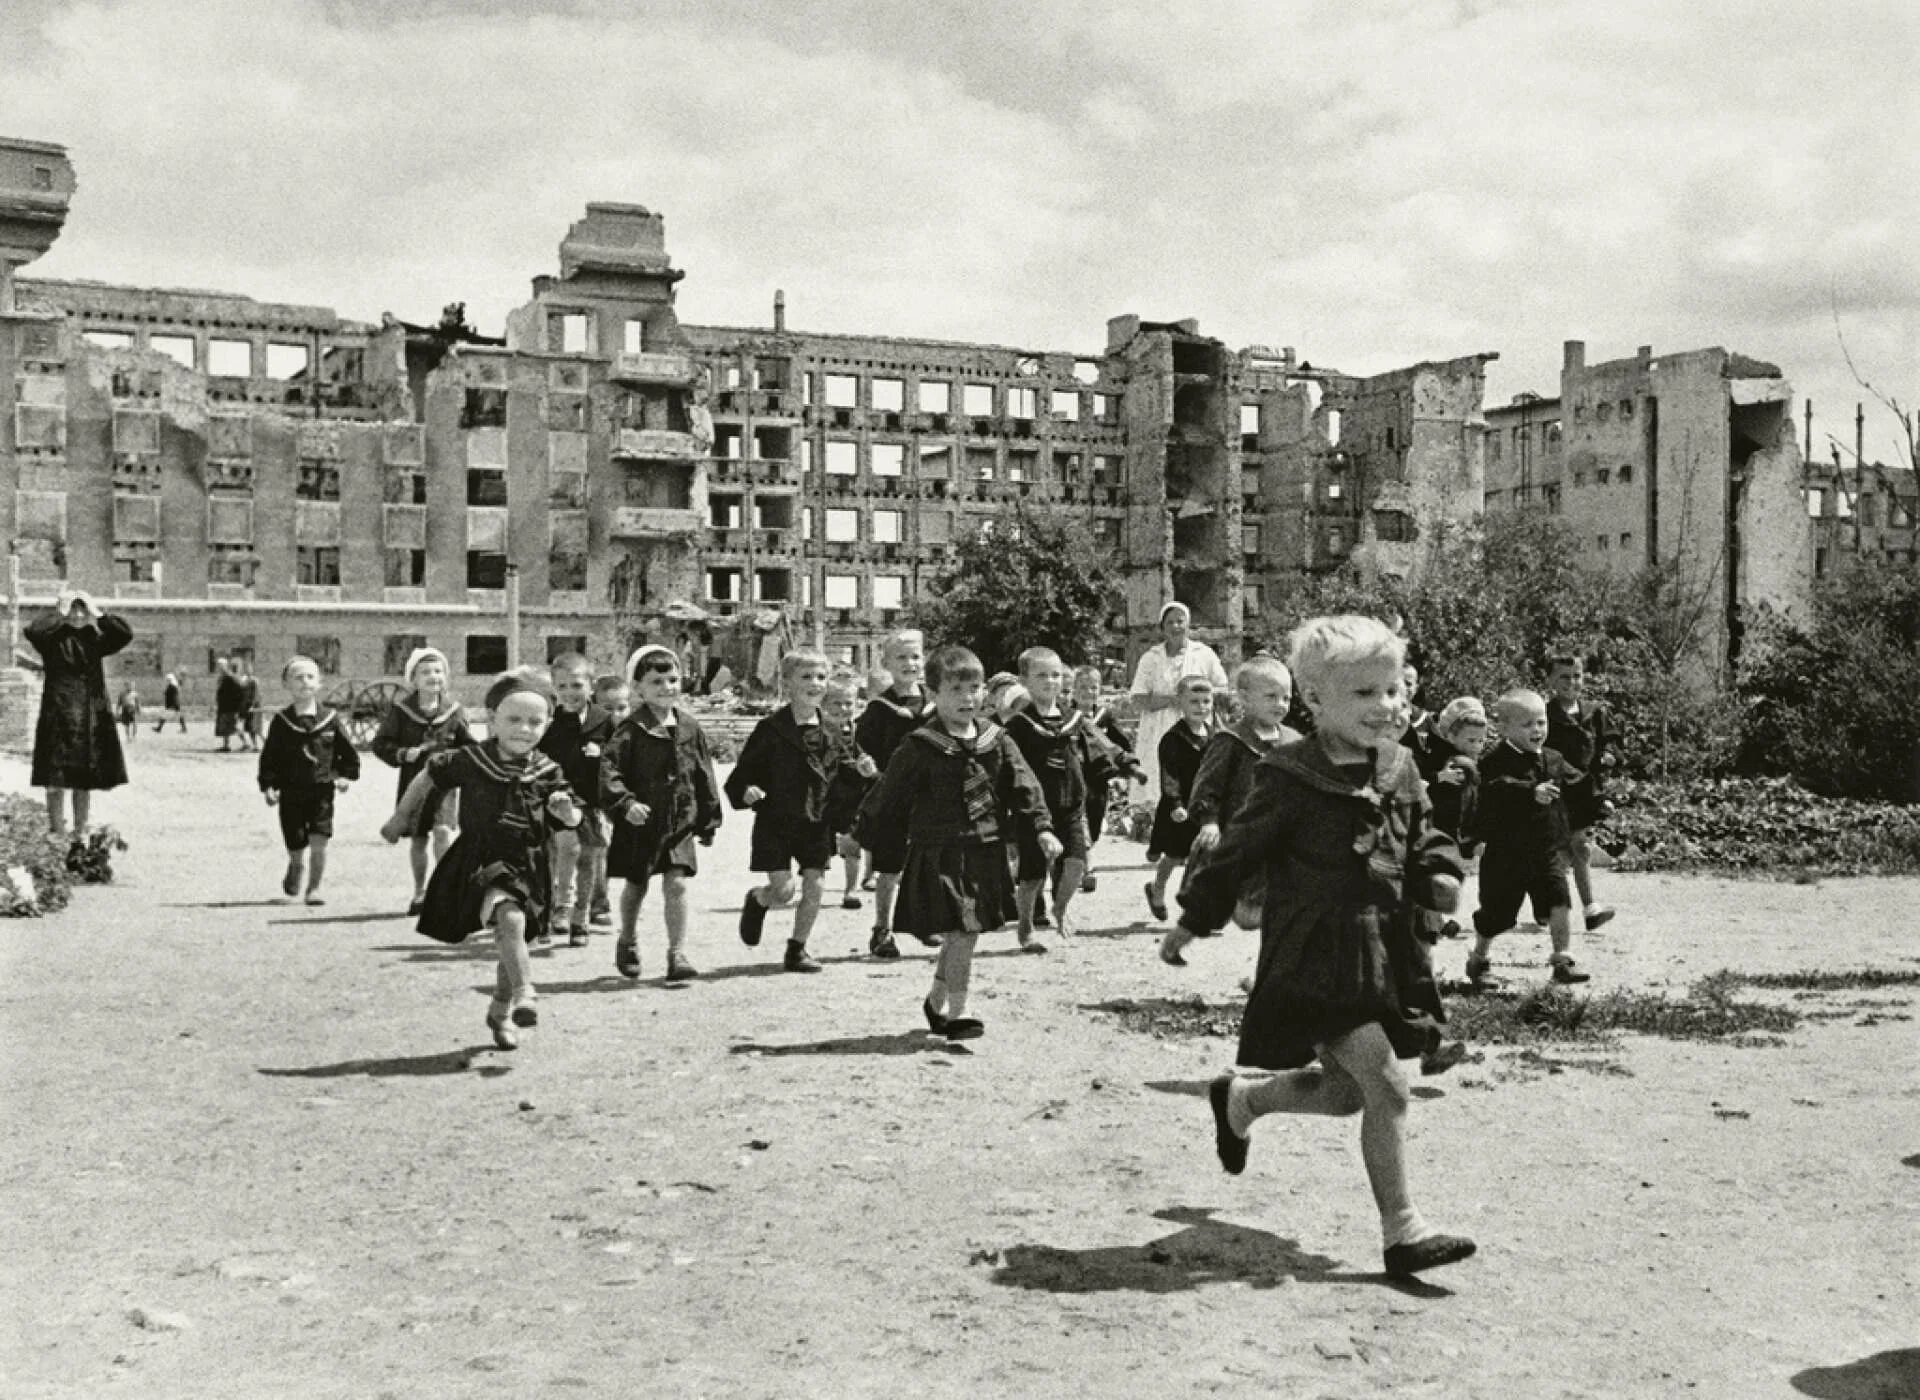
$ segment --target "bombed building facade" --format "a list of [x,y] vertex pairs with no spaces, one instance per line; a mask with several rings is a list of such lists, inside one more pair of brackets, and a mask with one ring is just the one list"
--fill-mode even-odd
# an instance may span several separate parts
[[[200,699],[211,690],[212,657],[237,653],[270,670],[296,651],[358,682],[395,677],[414,646],[442,648],[462,678],[580,648],[610,665],[640,635],[659,636],[693,608],[720,619],[785,615],[794,634],[853,664],[867,664],[958,541],[1014,507],[1078,516],[1122,584],[1113,621],[1129,660],[1152,636],[1161,603],[1175,596],[1192,606],[1197,633],[1230,654],[1276,627],[1287,589],[1303,575],[1354,563],[1404,575],[1419,566],[1422,538],[1440,520],[1463,521],[1539,492],[1622,556],[1678,536],[1684,519],[1734,522],[1740,544],[1766,526],[1741,522],[1777,503],[1733,475],[1685,472],[1685,462],[1745,462],[1781,452],[1778,376],[1747,373],[1723,352],[1594,366],[1563,375],[1562,402],[1576,405],[1562,441],[1557,403],[1534,400],[1537,417],[1553,419],[1551,463],[1515,477],[1506,410],[1482,414],[1486,353],[1359,377],[1316,366],[1290,348],[1232,349],[1193,323],[1116,316],[1098,350],[1036,352],[1018,347],[792,331],[779,295],[762,328],[683,324],[661,216],[631,204],[594,204],[563,236],[556,274],[538,277],[498,337],[480,334],[453,305],[439,322],[353,321],[321,307],[274,304],[222,293],[27,279],[14,270],[47,248],[64,218],[73,175],[58,147],[0,141],[0,527],[13,542],[28,607],[51,601],[64,583],[92,590],[131,616],[137,641],[118,669],[133,676],[171,671]],[[1739,548],[1730,535],[1725,577],[1767,590],[1783,554]],[[1632,460],[1642,504],[1631,524],[1612,516],[1629,482],[1613,459]],[[1796,472],[1791,513],[1805,531]]]

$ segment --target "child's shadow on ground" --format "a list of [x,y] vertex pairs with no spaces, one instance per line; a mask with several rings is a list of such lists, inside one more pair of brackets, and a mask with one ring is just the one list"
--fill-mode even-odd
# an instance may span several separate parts
[[[1156,1092],[1173,1095],[1204,1098],[1208,1095],[1211,1080],[1156,1080],[1143,1082],[1145,1087]],[[1433,1100],[1446,1097],[1444,1090],[1428,1085],[1411,1086],[1410,1093],[1413,1098],[1424,1100]]]
[[1920,1395],[1920,1347],[1884,1351],[1843,1365],[1805,1369],[1791,1377],[1790,1383],[1796,1392],[1822,1400],[1885,1400],[1889,1397]]
[[964,1046],[916,1030],[892,1035],[880,1034],[787,1044],[736,1043],[728,1048],[730,1054],[772,1057],[801,1056],[857,1056],[861,1055],[900,1056],[931,1053],[967,1055],[973,1053]]
[[1214,1220],[1213,1208],[1171,1207],[1154,1212],[1154,1217],[1184,1227],[1145,1244],[1072,1250],[1043,1245],[1019,1244],[1006,1249],[991,1279],[1001,1286],[1058,1293],[1139,1292],[1161,1294],[1198,1289],[1206,1285],[1239,1282],[1257,1288],[1272,1288],[1290,1283],[1355,1283],[1382,1286],[1419,1298],[1452,1297],[1450,1290],[1418,1281],[1340,1269],[1338,1259],[1304,1250],[1297,1241],[1260,1230]]
[[479,1045],[463,1049],[443,1051],[425,1055],[353,1060],[333,1064],[292,1068],[261,1067],[258,1071],[262,1076],[313,1079],[327,1079],[363,1076],[372,1078],[436,1076],[474,1071],[483,1077],[496,1077],[510,1072],[506,1064],[474,1064],[480,1057],[491,1054],[493,1046]]
[[377,953],[392,953],[401,954],[400,962],[443,964],[464,961],[494,961],[497,957],[497,951],[491,939],[477,937],[458,944],[447,944],[422,937],[421,941],[399,945],[377,945],[366,951]]
[[400,912],[348,913],[321,915],[298,918],[278,919],[265,921],[271,926],[350,924],[378,923],[409,918],[405,911]]

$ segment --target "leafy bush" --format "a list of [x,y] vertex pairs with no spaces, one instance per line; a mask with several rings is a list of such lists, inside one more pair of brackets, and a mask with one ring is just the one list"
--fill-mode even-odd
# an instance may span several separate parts
[[1747,711],[1739,759],[1742,772],[1787,773],[1814,792],[1920,804],[1920,570],[1865,558],[1817,587],[1810,616],[1805,622],[1771,613],[1754,621],[1736,686]]
[[1618,779],[1610,789],[1618,809],[1596,829],[1595,838],[1623,870],[1710,872],[1788,878],[1816,875],[1920,873],[1920,808],[1820,796],[1781,778],[1725,778],[1672,783]]
[[48,830],[46,808],[40,800],[17,794],[0,795],[0,917],[32,917],[57,911],[68,904],[73,884],[109,883],[113,878],[112,855],[127,848],[125,842],[111,827],[96,828],[83,837],[56,836]]

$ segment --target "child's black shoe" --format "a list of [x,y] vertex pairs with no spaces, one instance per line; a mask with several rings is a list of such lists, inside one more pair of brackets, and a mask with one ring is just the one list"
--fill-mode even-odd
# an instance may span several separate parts
[[698,979],[699,970],[680,952],[670,952],[668,956],[667,968],[665,980],[670,983],[683,983]]
[[619,974],[630,979],[637,979],[641,976],[642,964],[636,942],[621,939],[616,943],[614,964]]
[[947,1039],[954,1041],[970,1040],[980,1038],[984,1033],[984,1023],[977,1018],[967,1017],[948,1018],[943,1032]]
[[841,905],[842,910],[857,911],[863,907],[863,903],[857,895],[848,892],[843,898]]
[[570,926],[568,936],[568,947],[584,947],[588,945],[589,937],[587,927],[582,924],[576,923]]
[[784,969],[789,972],[808,973],[817,973],[823,970],[821,964],[809,954],[804,945],[788,942],[784,959]]
[[1551,982],[1561,985],[1575,985],[1587,983],[1591,980],[1590,975],[1577,970],[1572,959],[1554,960],[1552,967]]
[[1156,920],[1164,922],[1168,917],[1168,912],[1163,893],[1157,890],[1150,881],[1145,887],[1146,899],[1151,913]]
[[503,1050],[513,1050],[518,1048],[518,1038],[507,1019],[506,1009],[498,1003],[491,1003],[486,1018],[486,1023],[491,1033],[496,1047]]
[[1384,1252],[1385,1272],[1397,1278],[1411,1278],[1425,1270],[1466,1260],[1476,1252],[1476,1245],[1470,1239],[1445,1235],[1435,1235],[1421,1241],[1388,1247]]
[[766,906],[750,891],[743,906],[739,921],[739,935],[744,945],[751,947],[756,946],[760,943],[767,912]]
[[1228,1107],[1233,1075],[1222,1075],[1210,1082],[1208,1095],[1216,1127],[1216,1151],[1223,1169],[1230,1174],[1241,1175],[1246,1165],[1251,1140],[1233,1131]]
[[949,1025],[948,1018],[934,1008],[930,998],[923,1001],[923,1013],[930,1029],[937,1034],[946,1034]]
[[875,929],[870,936],[868,952],[874,957],[885,960],[897,959],[902,955],[891,933],[882,929]]

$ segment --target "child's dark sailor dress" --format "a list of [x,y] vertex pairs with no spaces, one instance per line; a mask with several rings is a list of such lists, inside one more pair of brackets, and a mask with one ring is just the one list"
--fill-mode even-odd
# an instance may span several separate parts
[[[395,702],[386,713],[371,745],[374,756],[399,769],[397,796],[402,796],[433,754],[473,744],[462,706],[446,697],[438,711],[430,715],[418,706],[416,691]],[[408,836],[428,835],[437,823],[452,824],[457,817],[457,804],[450,793],[436,793],[434,798],[424,805]],[[401,752],[420,746],[427,751],[418,759],[402,761]]]
[[1162,790],[1149,837],[1146,855],[1149,860],[1170,857],[1183,861],[1188,858],[1197,827],[1190,814],[1185,822],[1174,821],[1174,810],[1188,807],[1193,783],[1212,730],[1196,732],[1183,718],[1162,736],[1158,748]]
[[498,903],[510,901],[525,913],[529,939],[545,928],[553,884],[547,854],[547,841],[558,824],[546,811],[553,793],[571,793],[558,765],[537,750],[518,762],[502,754],[495,741],[434,754],[426,761],[425,773],[436,794],[459,792],[461,801],[461,833],[430,876],[417,931],[442,942],[458,943],[488,924]]

